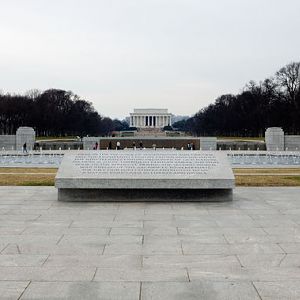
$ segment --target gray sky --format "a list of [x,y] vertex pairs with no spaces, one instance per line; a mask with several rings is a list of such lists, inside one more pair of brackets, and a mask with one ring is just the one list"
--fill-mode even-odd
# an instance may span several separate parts
[[192,114],[213,101],[221,94],[239,92],[250,79],[258,81],[273,74],[282,66],[292,61],[300,61],[300,0],[124,0],[0,0],[0,91],[21,93],[34,88],[40,89],[57,88],[69,90],[92,102],[97,110],[103,115],[122,118],[135,108],[167,108],[174,114]]

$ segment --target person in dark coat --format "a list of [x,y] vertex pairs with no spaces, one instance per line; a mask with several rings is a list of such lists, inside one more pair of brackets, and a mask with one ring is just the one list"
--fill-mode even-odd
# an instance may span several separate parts
[[23,153],[27,153],[27,146],[26,141],[23,145]]

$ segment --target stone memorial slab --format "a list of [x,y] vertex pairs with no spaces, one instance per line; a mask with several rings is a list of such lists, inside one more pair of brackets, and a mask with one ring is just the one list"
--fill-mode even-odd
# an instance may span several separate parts
[[83,151],[76,153],[66,154],[59,168],[55,181],[55,185],[58,189],[58,199],[66,201],[113,201],[120,200],[131,201],[142,200],[161,201],[165,199],[181,200],[185,199],[196,200],[231,200],[234,186],[234,176],[229,162],[225,153],[209,151],[193,151],[147,150],[125,151],[106,150],[102,151]]

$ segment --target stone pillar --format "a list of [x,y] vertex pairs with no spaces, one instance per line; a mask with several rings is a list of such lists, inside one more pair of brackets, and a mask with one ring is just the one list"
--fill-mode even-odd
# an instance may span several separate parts
[[282,129],[283,128],[277,127],[270,127],[272,128],[268,128],[265,133],[265,139],[267,151],[284,151],[284,133]]
[[23,148],[24,143],[26,143],[27,149],[28,150],[33,150],[34,145],[35,141],[35,132],[33,128],[29,127],[19,127],[16,133],[16,150],[22,150]]

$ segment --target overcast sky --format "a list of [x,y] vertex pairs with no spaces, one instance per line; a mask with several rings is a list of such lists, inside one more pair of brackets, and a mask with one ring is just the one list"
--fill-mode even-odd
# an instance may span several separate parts
[[118,0],[0,0],[0,91],[22,93],[30,89],[40,89],[57,88],[70,90],[93,103],[95,107],[102,115],[121,118],[126,116],[135,108],[167,108],[174,114],[190,115],[212,102],[221,94],[230,93],[238,93],[250,79],[258,81],[272,75],[282,66],[292,61],[300,61],[300,0]]

